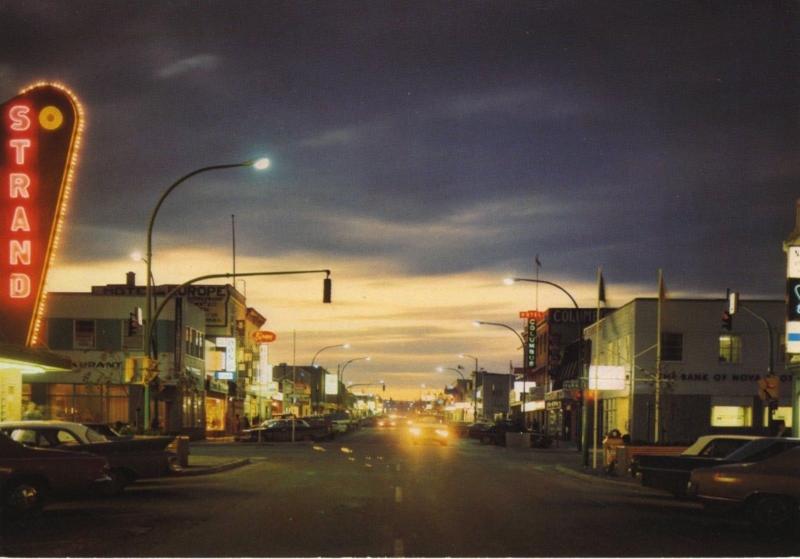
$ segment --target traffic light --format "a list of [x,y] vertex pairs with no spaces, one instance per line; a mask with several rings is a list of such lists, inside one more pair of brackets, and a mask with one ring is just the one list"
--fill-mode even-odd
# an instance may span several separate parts
[[139,307],[135,307],[133,311],[129,313],[128,328],[128,337],[134,336],[138,334],[143,322],[142,317],[142,309]]
[[328,304],[332,302],[332,282],[331,278],[327,277],[324,279],[323,294],[323,303],[328,303]]
[[129,384],[133,382],[135,377],[136,369],[136,362],[135,358],[131,357],[127,357],[125,360],[124,377],[124,382]]
[[730,331],[732,330],[732,315],[727,311],[723,311],[721,319],[721,327],[723,330]]
[[386,384],[384,383],[383,382],[382,387],[383,392],[387,391],[386,390]]

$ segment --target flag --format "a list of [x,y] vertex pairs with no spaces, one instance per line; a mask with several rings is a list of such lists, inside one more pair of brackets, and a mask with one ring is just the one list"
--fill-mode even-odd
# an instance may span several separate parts
[[598,305],[601,301],[604,305],[606,302],[605,287],[602,273],[602,269],[598,268]]

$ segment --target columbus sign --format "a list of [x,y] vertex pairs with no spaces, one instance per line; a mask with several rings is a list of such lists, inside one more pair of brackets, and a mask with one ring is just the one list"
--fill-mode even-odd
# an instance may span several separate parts
[[64,86],[43,83],[26,88],[18,95],[0,106],[0,142],[0,210],[2,217],[0,228],[0,314],[3,318],[0,328],[0,342],[31,346],[37,343],[44,306],[46,275],[59,238],[77,158],[81,126],[81,109],[75,97]]

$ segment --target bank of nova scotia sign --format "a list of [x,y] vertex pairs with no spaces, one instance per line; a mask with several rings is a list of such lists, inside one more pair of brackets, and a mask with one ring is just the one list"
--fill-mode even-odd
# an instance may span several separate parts
[[20,345],[37,345],[46,295],[45,282],[49,266],[57,248],[76,164],[82,124],[82,112],[76,97],[61,84],[39,83],[24,89],[17,96],[0,105],[2,151],[0,157],[0,284],[0,341]]

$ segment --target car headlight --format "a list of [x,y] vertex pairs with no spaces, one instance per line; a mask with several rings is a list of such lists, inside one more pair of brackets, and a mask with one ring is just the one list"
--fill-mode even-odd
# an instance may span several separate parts
[[449,432],[447,430],[443,429],[436,429],[435,432],[438,436],[445,438],[449,436]]
[[410,434],[414,436],[420,436],[421,434],[421,429],[417,427],[410,427],[409,430]]

